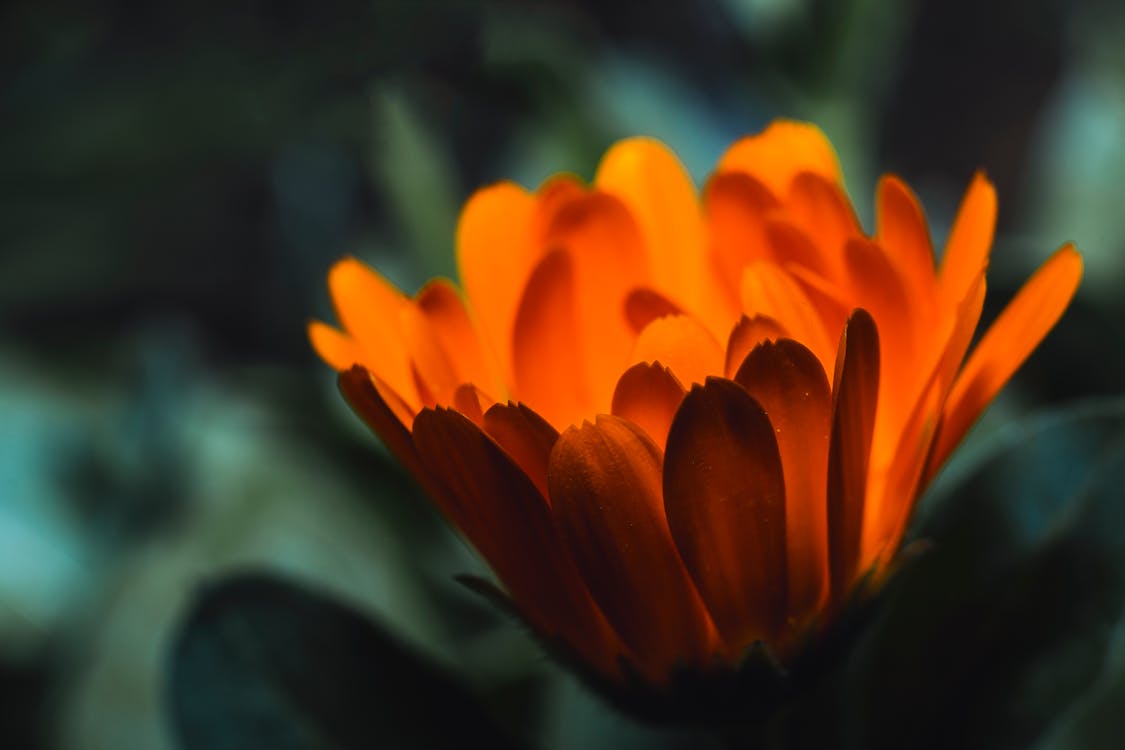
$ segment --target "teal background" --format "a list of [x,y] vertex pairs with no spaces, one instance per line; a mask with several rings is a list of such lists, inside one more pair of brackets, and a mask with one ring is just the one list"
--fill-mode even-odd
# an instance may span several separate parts
[[[507,732],[536,747],[694,745],[698,734],[648,729],[613,712],[548,660],[518,625],[452,580],[457,573],[487,573],[342,403],[331,372],[310,352],[303,328],[310,317],[331,319],[324,275],[336,258],[354,253],[412,292],[430,275],[454,273],[452,237],[459,207],[477,186],[508,176],[532,187],[557,170],[591,177],[601,153],[617,138],[644,133],[666,141],[701,182],[727,145],[779,115],[814,120],[840,152],[850,193],[868,228],[875,180],[885,170],[904,176],[923,200],[939,248],[973,170],[983,167],[997,184],[1001,209],[984,319],[990,320],[1056,246],[1073,239],[1084,254],[1087,275],[1072,309],[994,405],[922,510],[942,550],[921,597],[879,626],[980,647],[940,653],[967,671],[934,679],[932,661],[888,673],[889,656],[846,667],[841,683],[859,698],[836,713],[854,746],[894,745],[913,731],[878,718],[913,685],[931,685],[932,721],[956,721],[979,746],[1082,746],[1125,736],[1114,707],[1125,693],[1120,584],[1113,576],[1125,523],[1117,508],[1125,353],[1125,51],[1125,8],[1116,2],[709,0],[693,3],[602,2],[144,3],[14,1],[0,13],[0,744],[12,748],[143,750],[177,747],[170,656],[198,588],[241,570],[268,571],[349,604],[382,625],[401,653],[437,666]],[[382,722],[390,707],[363,707],[389,746],[412,746],[412,726]],[[965,677],[999,652],[1014,675],[1007,681]],[[1026,650],[996,651],[1014,632],[1034,634]],[[192,720],[238,732],[205,706]],[[932,609],[952,603],[979,616],[934,617]],[[968,714],[956,699],[970,682],[981,688]],[[1046,630],[1026,630],[1047,612],[1069,612]],[[1001,607],[995,592],[1032,589]],[[977,465],[992,479],[963,483]]]

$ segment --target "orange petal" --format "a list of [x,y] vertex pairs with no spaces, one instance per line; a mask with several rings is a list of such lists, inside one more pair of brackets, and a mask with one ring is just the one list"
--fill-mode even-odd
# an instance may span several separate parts
[[888,257],[905,283],[913,305],[918,306],[926,319],[930,315],[935,301],[936,285],[933,250],[924,213],[915,195],[900,179],[889,174],[881,179],[877,190],[876,207],[876,220],[878,243],[887,250]]
[[787,583],[785,485],[773,427],[762,408],[741,387],[725,379],[711,378],[704,387],[695,386],[686,397],[669,432],[664,477],[664,503],[670,528],[678,551],[730,652],[737,654],[755,640],[774,641],[786,621]]
[[650,322],[669,315],[677,315],[682,313],[682,309],[655,290],[643,287],[631,291],[626,298],[625,307],[626,317],[633,332],[639,334]]
[[417,395],[402,328],[402,312],[409,304],[409,300],[382,276],[354,258],[346,258],[337,262],[329,272],[328,281],[331,297],[341,323],[354,342],[362,349],[364,356],[363,362],[372,366],[375,374],[411,405],[417,405]]
[[728,342],[724,372],[726,377],[733,378],[747,355],[760,344],[770,340],[775,340],[787,335],[784,328],[776,321],[771,318],[759,315],[752,318],[743,315],[732,330]]
[[531,409],[523,404],[497,404],[488,409],[483,418],[483,428],[526,473],[543,495],[549,503],[547,476],[549,457],[559,434],[557,430]]
[[771,258],[765,234],[765,223],[767,216],[779,210],[780,206],[776,197],[759,180],[740,172],[714,175],[707,183],[704,196],[708,226],[709,250],[721,281],[725,281],[735,295],[742,270],[750,262]]
[[464,383],[456,388],[452,400],[452,406],[480,427],[483,423],[484,411],[496,402],[474,385],[470,383]]
[[606,153],[599,166],[595,181],[597,187],[618,197],[629,209],[638,223],[653,273],[654,283],[664,290],[674,290],[679,298],[691,304],[698,295],[702,280],[704,235],[695,187],[678,158],[663,144],[651,138],[639,137],[618,142]]
[[537,628],[549,635],[558,635],[605,670],[613,670],[619,648],[559,540],[548,506],[532,482],[502,449],[461,413],[444,409],[420,411],[413,425],[413,440],[424,468],[447,490],[436,498],[449,518],[487,560],[519,608]]
[[459,272],[469,301],[489,348],[507,374],[511,363],[512,333],[521,292],[542,252],[535,238],[536,197],[512,182],[502,182],[477,191],[464,206],[458,223],[456,239]]
[[[845,255],[851,281],[853,305],[864,307],[877,324],[882,355],[880,378],[884,385],[877,430],[881,432],[900,424],[912,404],[909,399],[917,393],[919,375],[924,377],[925,373],[918,360],[920,354],[907,291],[901,278],[881,247],[867,240],[853,239],[847,242]],[[934,335],[931,330],[917,333],[919,335]]]
[[850,202],[840,183],[834,179],[805,171],[794,178],[789,188],[786,206],[788,213],[805,232],[816,242],[827,265],[827,275],[832,279],[839,279],[843,266],[843,248],[848,239],[863,235]]
[[504,395],[505,387],[497,365],[491,357],[486,357],[485,350],[457,289],[447,279],[433,279],[418,292],[416,303],[430,323],[443,349],[452,363],[456,380],[460,383],[473,383],[493,393]]
[[556,427],[566,426],[593,411],[593,404],[583,370],[582,353],[576,319],[573,264],[567,251],[557,250],[543,258],[533,273],[524,292],[514,330],[513,360],[514,386],[519,398],[535,405],[537,411]]
[[841,338],[834,377],[832,427],[829,452],[827,497],[830,579],[831,598],[837,607],[844,603],[856,578],[861,543],[868,472],[879,385],[880,344],[875,322],[868,313],[860,308],[852,314]]
[[350,337],[334,328],[319,321],[310,321],[307,326],[307,334],[314,349],[323,360],[337,371],[343,371],[362,361],[363,357],[359,348]]
[[828,262],[821,256],[821,251],[808,235],[792,221],[784,218],[771,218],[765,225],[766,240],[772,252],[772,259],[784,268],[794,265],[821,276],[827,274]]
[[1031,278],[983,336],[957,378],[945,407],[939,436],[933,459],[934,466],[940,466],[1003,386],[1057,322],[1069,304],[1077,288],[1083,269],[1082,259],[1072,244],[1067,244],[1053,255]]
[[983,173],[977,172],[965,195],[947,241],[941,264],[940,275],[940,287],[942,299],[948,304],[955,304],[962,299],[974,281],[987,267],[996,222],[997,200],[994,187]]
[[813,172],[833,182],[842,182],[840,167],[833,147],[821,130],[812,124],[780,119],[774,121],[759,134],[743,138],[730,147],[719,162],[718,172],[741,171],[755,177],[779,196],[785,195],[793,178],[800,172]]
[[455,392],[460,382],[453,364],[453,359],[443,346],[437,330],[419,307],[409,302],[401,311],[402,329],[422,406],[449,405],[453,403]]
[[793,278],[774,263],[758,262],[747,267],[742,274],[741,296],[744,313],[748,316],[763,315],[774,319],[795,339],[800,341],[813,351],[823,363],[832,363],[834,351],[822,321],[809,297]]
[[693,318],[686,315],[676,315],[662,318],[652,322],[642,332],[634,347],[631,362],[659,362],[671,369],[681,383],[689,384],[694,382],[703,383],[708,376],[721,373],[724,359],[722,348],[709,331]]
[[789,615],[800,621],[816,610],[828,594],[827,513],[825,501],[829,436],[831,425],[831,392],[824,369],[813,353],[801,344],[790,339],[782,339],[774,343],[763,343],[746,357],[735,378],[764,409],[774,430],[784,474],[789,586]]
[[672,371],[658,363],[641,362],[628,369],[619,380],[613,397],[611,411],[613,415],[627,419],[642,428],[659,448],[663,449],[671,423],[686,391]]
[[575,297],[574,308],[583,356],[581,361],[596,411],[606,412],[618,377],[627,364],[626,358],[636,337],[625,315],[625,303],[630,291],[649,282],[648,263],[636,224],[625,205],[611,194],[592,192],[569,202],[560,208],[549,225],[545,242],[550,248],[566,250],[573,264]]
[[596,425],[588,423],[568,429],[560,437],[551,456],[549,479],[554,515],[560,532],[597,603],[638,659],[638,668],[651,679],[664,679],[677,663],[705,664],[710,655],[711,640],[708,617],[673,545],[661,498],[661,451],[637,426],[617,417],[599,416]]

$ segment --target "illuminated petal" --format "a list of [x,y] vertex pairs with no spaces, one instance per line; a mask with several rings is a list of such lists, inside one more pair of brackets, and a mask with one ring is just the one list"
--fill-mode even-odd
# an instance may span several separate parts
[[998,392],[1056,323],[1069,304],[1077,288],[1083,269],[1081,258],[1072,245],[1068,244],[1055,253],[1024,286],[979,342],[957,379],[946,405],[933,461],[939,467]]
[[820,247],[828,269],[828,277],[839,280],[843,267],[843,248],[848,240],[862,235],[861,228],[847,197],[838,181],[815,173],[803,172],[794,177],[789,189],[785,207],[792,218]]
[[638,223],[653,273],[653,281],[662,289],[675,290],[679,297],[690,303],[697,297],[701,281],[704,232],[695,187],[680,161],[665,145],[651,138],[638,137],[619,142],[608,151],[601,161],[595,180],[596,187],[620,198],[630,210]]
[[582,356],[581,365],[592,402],[587,403],[586,415],[607,410],[618,377],[628,363],[627,357],[636,336],[625,315],[625,303],[629,293],[649,280],[648,263],[636,224],[628,210],[618,199],[608,194],[594,192],[569,202],[558,211],[549,225],[545,241],[548,247],[565,251],[572,261],[575,296],[572,302]]
[[536,197],[521,187],[511,182],[502,182],[477,191],[464,206],[458,223],[456,240],[458,267],[467,296],[491,350],[507,373],[511,363],[511,338],[522,290],[543,252],[535,240]]
[[987,268],[996,220],[997,200],[994,187],[983,173],[977,172],[966,193],[948,238],[940,269],[940,289],[943,300],[948,304],[955,304],[962,299],[980,273]]
[[813,172],[833,182],[843,182],[839,164],[833,147],[820,129],[809,123],[778,119],[759,134],[743,138],[730,147],[720,160],[718,172],[740,171],[752,175],[779,196],[785,195],[793,178],[800,172]]
[[761,315],[774,319],[795,339],[802,342],[816,354],[822,363],[830,364],[834,357],[834,349],[812,302],[794,278],[773,263],[759,262],[747,267],[742,274],[741,296],[744,313],[749,317]]
[[334,328],[319,321],[310,321],[307,326],[307,333],[316,353],[326,362],[339,372],[350,369],[353,364],[361,363],[363,356],[361,350],[350,337]]
[[828,593],[826,480],[832,405],[830,389],[824,369],[813,353],[801,344],[788,338],[763,344],[748,355],[734,378],[764,409],[774,429],[784,475],[789,585],[789,615],[802,620],[821,605]]
[[724,357],[722,348],[709,331],[694,319],[685,315],[663,317],[648,325],[637,340],[631,358],[632,362],[660,362],[669,368],[683,384],[703,383],[708,376],[722,372]]
[[641,362],[628,369],[621,377],[614,393],[611,410],[612,414],[629,420],[643,429],[659,448],[663,448],[674,416],[686,392],[682,384],[670,370],[659,363]]
[[636,425],[616,417],[600,416],[595,426],[589,423],[568,429],[559,439],[552,454],[549,473],[550,492],[557,526],[590,590],[606,616],[639,660],[638,667],[650,677],[666,678],[669,670],[678,663],[703,664],[709,659],[713,641],[706,611],[678,556],[668,528],[661,496],[661,451]]
[[846,599],[856,578],[860,550],[869,463],[879,385],[880,344],[875,323],[863,309],[853,312],[841,338],[834,377],[832,426],[829,451],[827,497],[830,580],[831,597],[838,607]]
[[523,404],[497,404],[490,407],[484,415],[483,428],[498,443],[529,477],[549,502],[547,473],[550,453],[560,434],[547,421]]
[[504,395],[503,379],[494,364],[493,358],[486,356],[485,350],[458,291],[449,280],[437,279],[426,284],[416,297],[416,304],[426,317],[453,366],[456,380],[460,383],[473,383],[493,393]]
[[779,209],[780,205],[771,191],[750,175],[738,172],[714,175],[708,182],[705,189],[705,201],[709,233],[709,249],[720,279],[730,286],[729,291],[737,296],[742,269],[751,262],[771,258],[765,235],[765,223],[768,216]]
[[739,386],[725,379],[711,378],[704,387],[695,386],[686,397],[669,432],[664,475],[664,503],[671,532],[681,556],[730,652],[738,653],[755,640],[773,641],[786,621],[787,587],[785,485],[773,427],[762,408]]
[[541,261],[528,282],[515,324],[513,373],[516,392],[521,400],[535,405],[538,412],[554,425],[566,425],[580,418],[591,404],[590,388],[586,381],[576,320],[573,264],[568,253],[557,249]]
[[417,392],[402,329],[402,313],[411,302],[379,274],[354,258],[346,258],[337,262],[329,272],[328,282],[330,293],[340,321],[347,332],[363,351],[365,364],[408,403],[417,406]]
[[879,244],[887,250],[888,256],[908,290],[911,302],[920,308],[919,316],[927,318],[932,314],[936,282],[933,251],[929,231],[923,211],[915,195],[900,179],[894,176],[886,176],[881,179],[877,190],[876,207],[877,236]]

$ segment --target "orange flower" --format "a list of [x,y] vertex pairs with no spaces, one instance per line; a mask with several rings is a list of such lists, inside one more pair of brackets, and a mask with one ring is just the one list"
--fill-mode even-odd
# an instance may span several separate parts
[[1071,245],[1064,246],[1033,276],[965,360],[981,311],[996,211],[994,188],[982,174],[972,179],[937,269],[924,215],[913,193],[896,176],[883,177],[877,189],[875,232],[867,236],[853,215],[833,148],[812,125],[782,120],[730,147],[700,196],[673,153],[644,137],[618,143],[606,154],[590,187],[570,177],[554,177],[533,193],[508,182],[482,189],[464,206],[456,246],[465,295],[447,280],[432,281],[411,299],[356,259],[343,259],[330,271],[329,286],[343,332],[314,321],[308,331],[317,353],[340,372],[344,394],[493,568],[513,605],[542,636],[560,642],[605,680],[620,683],[632,673],[661,686],[680,668],[706,671],[736,665],[748,647],[761,641],[784,663],[805,637],[826,627],[864,583],[877,587],[899,548],[914,501],[988,403],[1064,312],[1079,282],[1082,261]]

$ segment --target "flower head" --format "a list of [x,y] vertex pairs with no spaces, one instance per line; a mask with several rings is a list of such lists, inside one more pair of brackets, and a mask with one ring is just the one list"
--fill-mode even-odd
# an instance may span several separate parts
[[463,292],[447,280],[434,280],[410,298],[354,258],[342,260],[329,273],[329,287],[343,331],[315,322],[308,329],[315,349],[338,371],[345,396],[491,566],[515,608],[542,636],[560,642],[609,683],[633,676],[659,686],[680,669],[709,671],[737,665],[749,646],[762,643],[784,664],[804,640],[827,627],[849,599],[882,581],[898,550],[915,500],[989,402],[1064,312],[1079,282],[1082,261],[1071,245],[1064,246],[1033,276],[965,359],[981,312],[996,211],[994,187],[979,173],[970,184],[937,268],[924,215],[910,188],[891,175],[877,185],[875,233],[867,235],[854,216],[832,146],[814,126],[781,120],[729,148],[700,195],[673,154],[652,139],[619,142],[604,156],[592,185],[558,176],[532,192],[507,182],[479,190],[464,207],[456,237]]

